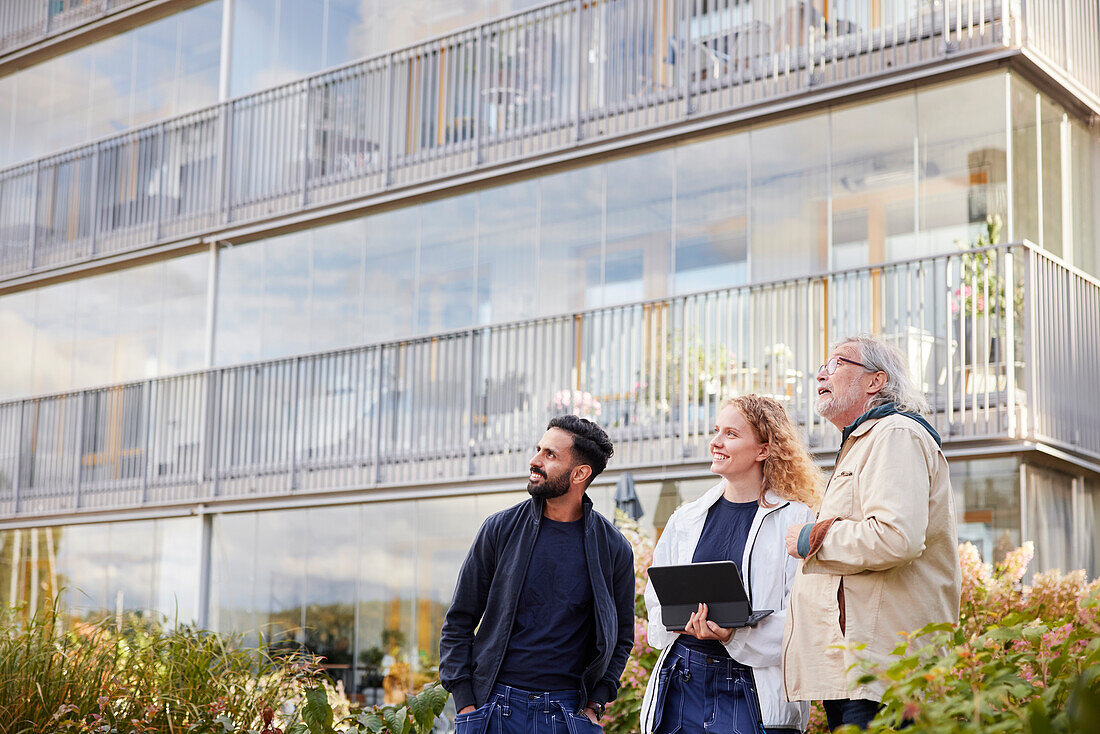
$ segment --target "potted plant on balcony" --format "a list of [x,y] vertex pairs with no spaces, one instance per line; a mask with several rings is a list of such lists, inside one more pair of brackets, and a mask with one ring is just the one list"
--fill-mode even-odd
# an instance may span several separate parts
[[1002,359],[1000,337],[1007,317],[1010,297],[1013,317],[1022,312],[1022,293],[1016,285],[1009,286],[1004,275],[1003,252],[987,248],[999,243],[1002,221],[998,214],[986,217],[985,230],[971,243],[963,247],[964,251],[960,259],[958,281],[952,292],[951,310],[957,319],[956,339],[962,336],[961,359],[963,364],[999,363]]

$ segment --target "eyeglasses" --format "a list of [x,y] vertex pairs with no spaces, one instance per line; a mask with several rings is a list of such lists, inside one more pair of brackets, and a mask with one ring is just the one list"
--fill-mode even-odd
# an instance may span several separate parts
[[864,363],[839,356],[833,356],[825,363],[818,368],[818,373],[825,369],[827,375],[833,375],[842,362],[862,367],[871,372],[879,371],[874,368]]

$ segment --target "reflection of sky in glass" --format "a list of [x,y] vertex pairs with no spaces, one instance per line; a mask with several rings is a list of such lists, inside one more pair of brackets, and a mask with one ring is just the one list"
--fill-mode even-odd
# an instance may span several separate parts
[[49,60],[0,79],[0,165],[29,159],[155,120],[179,114],[216,102],[220,59],[221,0],[214,0]]
[[795,121],[753,129],[751,133],[752,156],[750,265],[753,280],[762,281],[818,272],[824,269],[827,243],[823,228],[827,199],[826,163],[828,139],[827,114],[820,114]]
[[538,184],[535,180],[489,189],[478,194],[478,306],[477,323],[484,324],[535,316],[535,302],[538,285],[537,254]]
[[[1004,172],[1006,144],[1004,75],[999,74],[917,90],[919,197],[918,207],[921,251],[913,255],[953,249],[955,240],[965,241],[983,225],[970,225],[971,167],[981,160],[990,160],[985,174],[992,180],[996,166]],[[1017,184],[1023,184],[1025,179],[1021,177]],[[982,192],[974,191],[979,198]]]
[[914,232],[914,138],[916,134],[915,97],[911,93],[833,111],[831,118],[832,268],[847,268],[881,262],[912,244]]
[[6,354],[12,366],[8,378],[0,380],[0,388],[9,396],[26,395],[25,381],[30,374],[34,377],[29,389],[36,392],[89,387],[105,383],[159,376],[203,366],[205,343],[206,283],[209,263],[208,254],[201,253],[54,285],[17,295],[0,296],[0,325],[4,325],[4,335],[23,347]]
[[439,331],[467,326],[473,322],[474,295],[476,195],[467,195],[444,199],[424,205],[421,211],[421,249],[418,294],[418,331],[423,332]]

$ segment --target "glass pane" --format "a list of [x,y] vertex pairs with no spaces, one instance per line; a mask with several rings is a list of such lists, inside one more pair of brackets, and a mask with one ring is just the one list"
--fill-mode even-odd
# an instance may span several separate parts
[[198,109],[217,101],[221,35],[221,0],[215,0],[112,36],[84,48],[73,50],[8,76],[0,86],[0,164],[30,159],[106,136],[146,122]]
[[1013,235],[1014,240],[1027,239],[1037,244],[1041,242],[1039,200],[1038,137],[1036,111],[1038,95],[1034,88],[1012,75],[1010,100],[1012,125],[1013,179],[1013,200],[1015,225]]
[[671,261],[671,237],[674,179],[674,152],[670,149],[654,153],[626,158],[607,164],[605,272],[601,303],[606,306],[667,295],[669,288],[668,277]]
[[362,338],[363,342],[374,342],[407,336],[413,333],[419,215],[415,206],[370,216],[366,220],[366,246],[364,262],[364,326]]
[[953,461],[949,464],[952,487],[955,493],[959,541],[973,543],[986,563],[997,563],[1004,559],[1006,554],[1021,544],[1021,515],[1018,460],[1011,458],[989,460]]
[[1041,96],[1040,101],[1041,138],[1042,218],[1043,239],[1042,244],[1045,249],[1060,257],[1063,253],[1062,168],[1062,132],[1064,113],[1061,107]]
[[152,608],[172,623],[178,622],[184,624],[195,623],[199,618],[199,581],[202,547],[202,519],[196,517],[157,520],[156,539],[158,543],[153,560],[153,591]]
[[35,333],[32,391],[37,394],[67,389],[71,384],[71,375],[73,356],[73,342],[77,317],[77,288],[75,283],[65,283],[37,289],[36,296]]
[[921,89],[917,93],[919,164],[919,210],[920,250],[916,255],[950,251],[960,243],[972,242],[984,229],[987,215],[999,215],[1006,223],[1003,236],[1007,236],[1007,157],[1005,123],[1005,84],[1003,75],[992,75],[971,80]]
[[16,93],[17,81],[15,75],[0,78],[0,166],[5,166],[14,161],[13,141],[15,134],[15,129],[12,123],[15,112],[15,107],[17,100]]
[[205,365],[207,342],[207,301],[210,258],[210,253],[199,253],[164,262],[163,307],[158,354],[159,374],[163,375],[200,368]]
[[94,619],[114,609],[113,597],[109,589],[111,541],[111,526],[107,524],[92,524],[63,527],[57,547],[57,563],[61,571],[62,605],[75,619]]
[[599,305],[599,288],[602,282],[602,240],[604,193],[604,166],[590,166],[585,168],[547,176],[541,180],[541,223],[539,232],[538,289],[538,314],[545,315],[574,311]]
[[823,271],[827,265],[826,154],[828,122],[825,114],[753,130],[751,134],[752,158],[750,267],[753,281],[757,282],[798,276]]
[[134,127],[170,114],[175,90],[174,78],[177,66],[179,24],[177,19],[171,18],[137,28],[133,33],[134,57],[129,124]]
[[[81,49],[45,63],[51,70],[50,114],[45,152],[51,152],[83,142],[96,134],[89,127],[88,103],[92,72],[93,52],[89,49]],[[39,89],[31,93],[31,99],[44,90]],[[21,91],[32,92],[24,87]]]
[[676,228],[674,294],[712,289],[733,287],[747,282],[748,186],[748,153],[749,135],[741,132],[676,148]]
[[31,391],[32,379],[33,351],[35,336],[35,312],[36,294],[32,291],[25,291],[0,297],[0,332],[4,335],[5,347],[0,353],[0,398],[9,398],[27,395]]
[[111,523],[109,546],[99,549],[98,558],[108,570],[108,610],[114,612],[128,610],[148,612],[152,609],[153,595],[153,552],[159,545],[156,538],[157,532],[155,521]]
[[262,617],[256,603],[257,526],[258,522],[257,513],[217,514],[213,519],[211,550],[210,625],[213,630],[226,634],[233,633],[245,635],[245,644],[253,646],[257,644],[261,625],[266,618]]
[[218,99],[221,53],[222,0],[214,0],[177,16],[180,29],[177,49],[179,66],[176,76],[171,105],[171,114],[179,114],[215,103]]
[[231,94],[235,96],[249,93],[287,82],[321,69],[322,63],[324,0],[271,2],[271,0],[236,0],[234,7],[231,76]]
[[164,262],[121,271],[118,275],[118,316],[114,322],[117,333],[116,359],[113,380],[121,381],[157,376],[159,331],[162,318],[166,268]]
[[108,135],[126,129],[130,122],[130,101],[133,65],[134,38],[132,34],[123,34],[109,38],[85,50],[91,55],[93,69],[89,89],[90,134],[94,136]]
[[299,232],[271,239],[262,245],[265,250],[263,277],[263,301],[262,312],[261,357],[267,359],[308,352],[310,347],[309,321],[310,265],[314,231]]
[[535,300],[538,287],[537,259],[538,187],[536,180],[485,190],[478,195],[478,324],[487,324],[527,318],[535,316]]
[[1100,231],[1097,226],[1097,219],[1100,212],[1100,186],[1096,182],[1100,176],[1100,134],[1092,131],[1082,124],[1074,120],[1071,126],[1071,164],[1073,195],[1072,207],[1074,228],[1074,264],[1095,276],[1100,276]]
[[22,613],[28,616],[44,609],[60,594],[67,579],[57,564],[57,553],[63,530],[59,528],[28,528],[0,531],[0,608],[10,606],[26,606]]
[[358,690],[368,704],[397,701],[411,684],[413,664],[417,662],[415,647],[415,627],[416,539],[419,529],[415,502],[390,502],[365,505],[361,508],[361,536],[365,541],[362,546],[358,603],[359,617],[357,635]]
[[358,508],[335,507],[308,510],[308,535],[303,539],[309,551],[306,579],[304,646],[307,650],[324,658],[323,666],[334,681],[341,681],[347,691],[352,691],[355,624],[356,583],[358,574],[360,529]]
[[915,256],[914,205],[914,183],[915,97],[911,94],[833,111],[831,128],[832,146],[831,172],[832,212],[832,268],[841,269]]
[[351,221],[319,228],[314,237],[311,285],[309,339],[311,352],[357,345],[362,339],[362,291],[363,263],[366,223],[362,218]]
[[429,333],[469,326],[474,323],[474,292],[475,246],[474,239],[477,199],[474,193],[440,200],[419,207],[421,220],[420,261],[418,291],[418,316],[417,329],[419,333]]
[[12,122],[10,155],[6,163],[12,163],[27,160],[43,155],[49,151],[50,118],[52,104],[54,68],[50,63],[43,63],[12,75],[15,85],[14,115]]
[[260,358],[260,340],[263,298],[262,275],[264,248],[262,242],[244,246],[219,249],[217,255],[218,259],[217,298],[215,336],[215,365],[235,364]]
[[478,528],[484,518],[475,496],[418,501],[418,520],[421,531],[417,540],[417,612],[416,647],[418,658],[417,672],[428,673],[439,664],[439,638],[444,616],[450,604],[460,569]]
[[1029,570],[1035,573],[1054,569],[1065,571],[1076,568],[1074,555],[1073,488],[1073,477],[1044,467],[1027,465],[1025,494],[1027,502],[1028,538],[1035,542],[1035,558]]
[[305,573],[309,552],[305,539],[309,530],[309,510],[290,510],[284,511],[256,513],[255,571],[253,585],[254,593],[253,604],[272,649],[298,649],[303,642]]
[[1088,578],[1093,579],[1100,577],[1100,479],[1090,476],[1085,476],[1083,492],[1083,511],[1079,516],[1078,536],[1081,540],[1081,555]]

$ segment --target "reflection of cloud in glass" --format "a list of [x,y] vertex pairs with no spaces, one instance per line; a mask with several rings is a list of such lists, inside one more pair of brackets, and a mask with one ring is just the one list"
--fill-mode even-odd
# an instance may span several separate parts
[[[29,159],[151,121],[189,111],[216,102],[219,56],[216,39],[220,38],[220,2],[213,2],[185,11],[38,64],[0,80],[0,118],[15,121],[6,139],[0,139],[0,164]],[[176,62],[182,54],[188,61],[182,70]],[[134,64],[135,52],[141,61]]]

